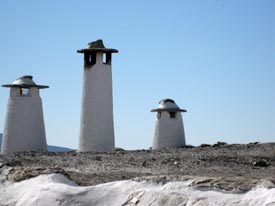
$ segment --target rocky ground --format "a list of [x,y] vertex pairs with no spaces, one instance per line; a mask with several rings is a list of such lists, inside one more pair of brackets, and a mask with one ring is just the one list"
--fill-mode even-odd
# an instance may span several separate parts
[[17,153],[6,156],[0,155],[0,173],[8,173],[7,178],[11,181],[19,181],[43,174],[56,173],[61,173],[76,182],[77,184],[85,186],[120,180],[134,179],[138,181],[143,180],[158,182],[194,180],[194,186],[200,189],[219,189],[232,192],[245,192],[249,190],[261,181],[268,180],[269,187],[274,187],[275,179],[275,143],[254,143],[241,145],[237,144],[228,144],[219,142],[213,145],[203,145],[196,147],[188,146],[183,148],[173,149],[166,149],[157,151],[149,150],[142,150],[128,151],[120,149],[107,153],[90,152],[86,153],[70,152],[33,152]]

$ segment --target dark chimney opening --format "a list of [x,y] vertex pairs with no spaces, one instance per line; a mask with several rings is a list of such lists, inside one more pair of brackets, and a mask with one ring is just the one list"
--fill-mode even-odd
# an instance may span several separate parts
[[96,53],[85,53],[84,56],[84,60],[85,66],[88,66],[89,67],[95,64],[96,64]]

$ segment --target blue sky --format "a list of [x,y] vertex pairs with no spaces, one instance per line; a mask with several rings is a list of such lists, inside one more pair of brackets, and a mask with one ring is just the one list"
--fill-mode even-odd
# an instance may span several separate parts
[[[187,144],[197,145],[203,143],[213,143],[217,141],[223,141],[231,143],[264,142],[275,142],[275,59],[274,55],[275,45],[275,0],[226,0],[130,1],[64,1],[37,1],[33,0],[19,1],[0,1],[0,23],[1,27],[0,38],[0,85],[10,83],[18,77],[27,74],[33,75],[36,83],[50,85],[49,89],[41,91],[48,144],[77,148],[79,131],[81,94],[82,90],[83,56],[75,51],[85,47],[87,43],[99,39],[103,39],[106,47],[118,49],[120,53],[113,55],[113,76],[114,114],[116,146],[131,149],[149,148],[153,140],[155,113],[150,113],[151,109],[157,107],[160,100],[164,98],[173,98],[180,107],[189,111],[183,114]],[[0,92],[0,131],[3,130],[6,108],[9,92],[5,87]]]

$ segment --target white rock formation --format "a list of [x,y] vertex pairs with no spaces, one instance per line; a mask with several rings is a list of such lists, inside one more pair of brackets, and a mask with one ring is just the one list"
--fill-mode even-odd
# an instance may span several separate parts
[[185,134],[184,129],[181,112],[186,112],[186,110],[180,109],[173,100],[169,99],[165,99],[160,101],[159,107],[156,109],[150,110],[153,112],[157,112],[157,119],[156,119],[154,136],[153,145],[152,149],[159,149],[172,147],[176,147],[185,146]]
[[37,177],[17,183],[5,182],[0,185],[0,205],[35,206],[73,206],[77,205],[86,206],[129,206],[140,205],[163,206],[202,206],[207,205],[216,206],[220,205],[227,206],[275,206],[275,188],[269,188],[264,185],[259,185],[248,192],[243,194],[226,193],[217,191],[200,191],[193,188],[191,180],[186,182],[172,182],[165,184],[159,184],[144,182],[137,182],[129,180],[113,182],[94,186],[80,187],[60,174],[53,174],[49,175],[41,175]]
[[46,138],[45,131],[43,113],[42,106],[42,102],[39,93],[39,89],[48,88],[48,86],[36,85],[32,80],[32,76],[24,76],[19,78],[11,84],[4,85],[2,86],[10,88],[10,96],[8,101],[7,108],[5,124],[3,134],[1,149],[1,154],[6,154],[14,152],[25,151],[47,150]]
[[84,63],[83,86],[82,100],[80,129],[79,144],[78,148],[80,152],[91,151],[110,151],[114,149],[115,143],[114,133],[113,112],[112,77],[112,70],[111,57],[112,53],[119,52],[114,49],[108,49],[104,47],[102,40],[99,40],[88,44],[88,48],[84,49],[78,50],[79,53],[84,53]]

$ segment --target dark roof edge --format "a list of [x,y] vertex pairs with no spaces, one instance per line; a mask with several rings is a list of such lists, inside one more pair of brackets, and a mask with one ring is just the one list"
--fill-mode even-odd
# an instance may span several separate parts
[[30,88],[35,87],[40,89],[44,89],[49,88],[49,86],[43,85],[29,85],[23,84],[19,85],[13,84],[5,84],[3,85],[2,86],[2,87],[11,88],[19,87],[20,88]]
[[115,49],[107,48],[87,48],[83,49],[77,50],[78,53],[89,53],[96,52],[111,53],[118,53],[119,51]]
[[163,111],[172,112],[187,112],[187,110],[174,108],[167,109],[165,108],[158,108],[156,109],[152,109],[151,112],[159,112]]

